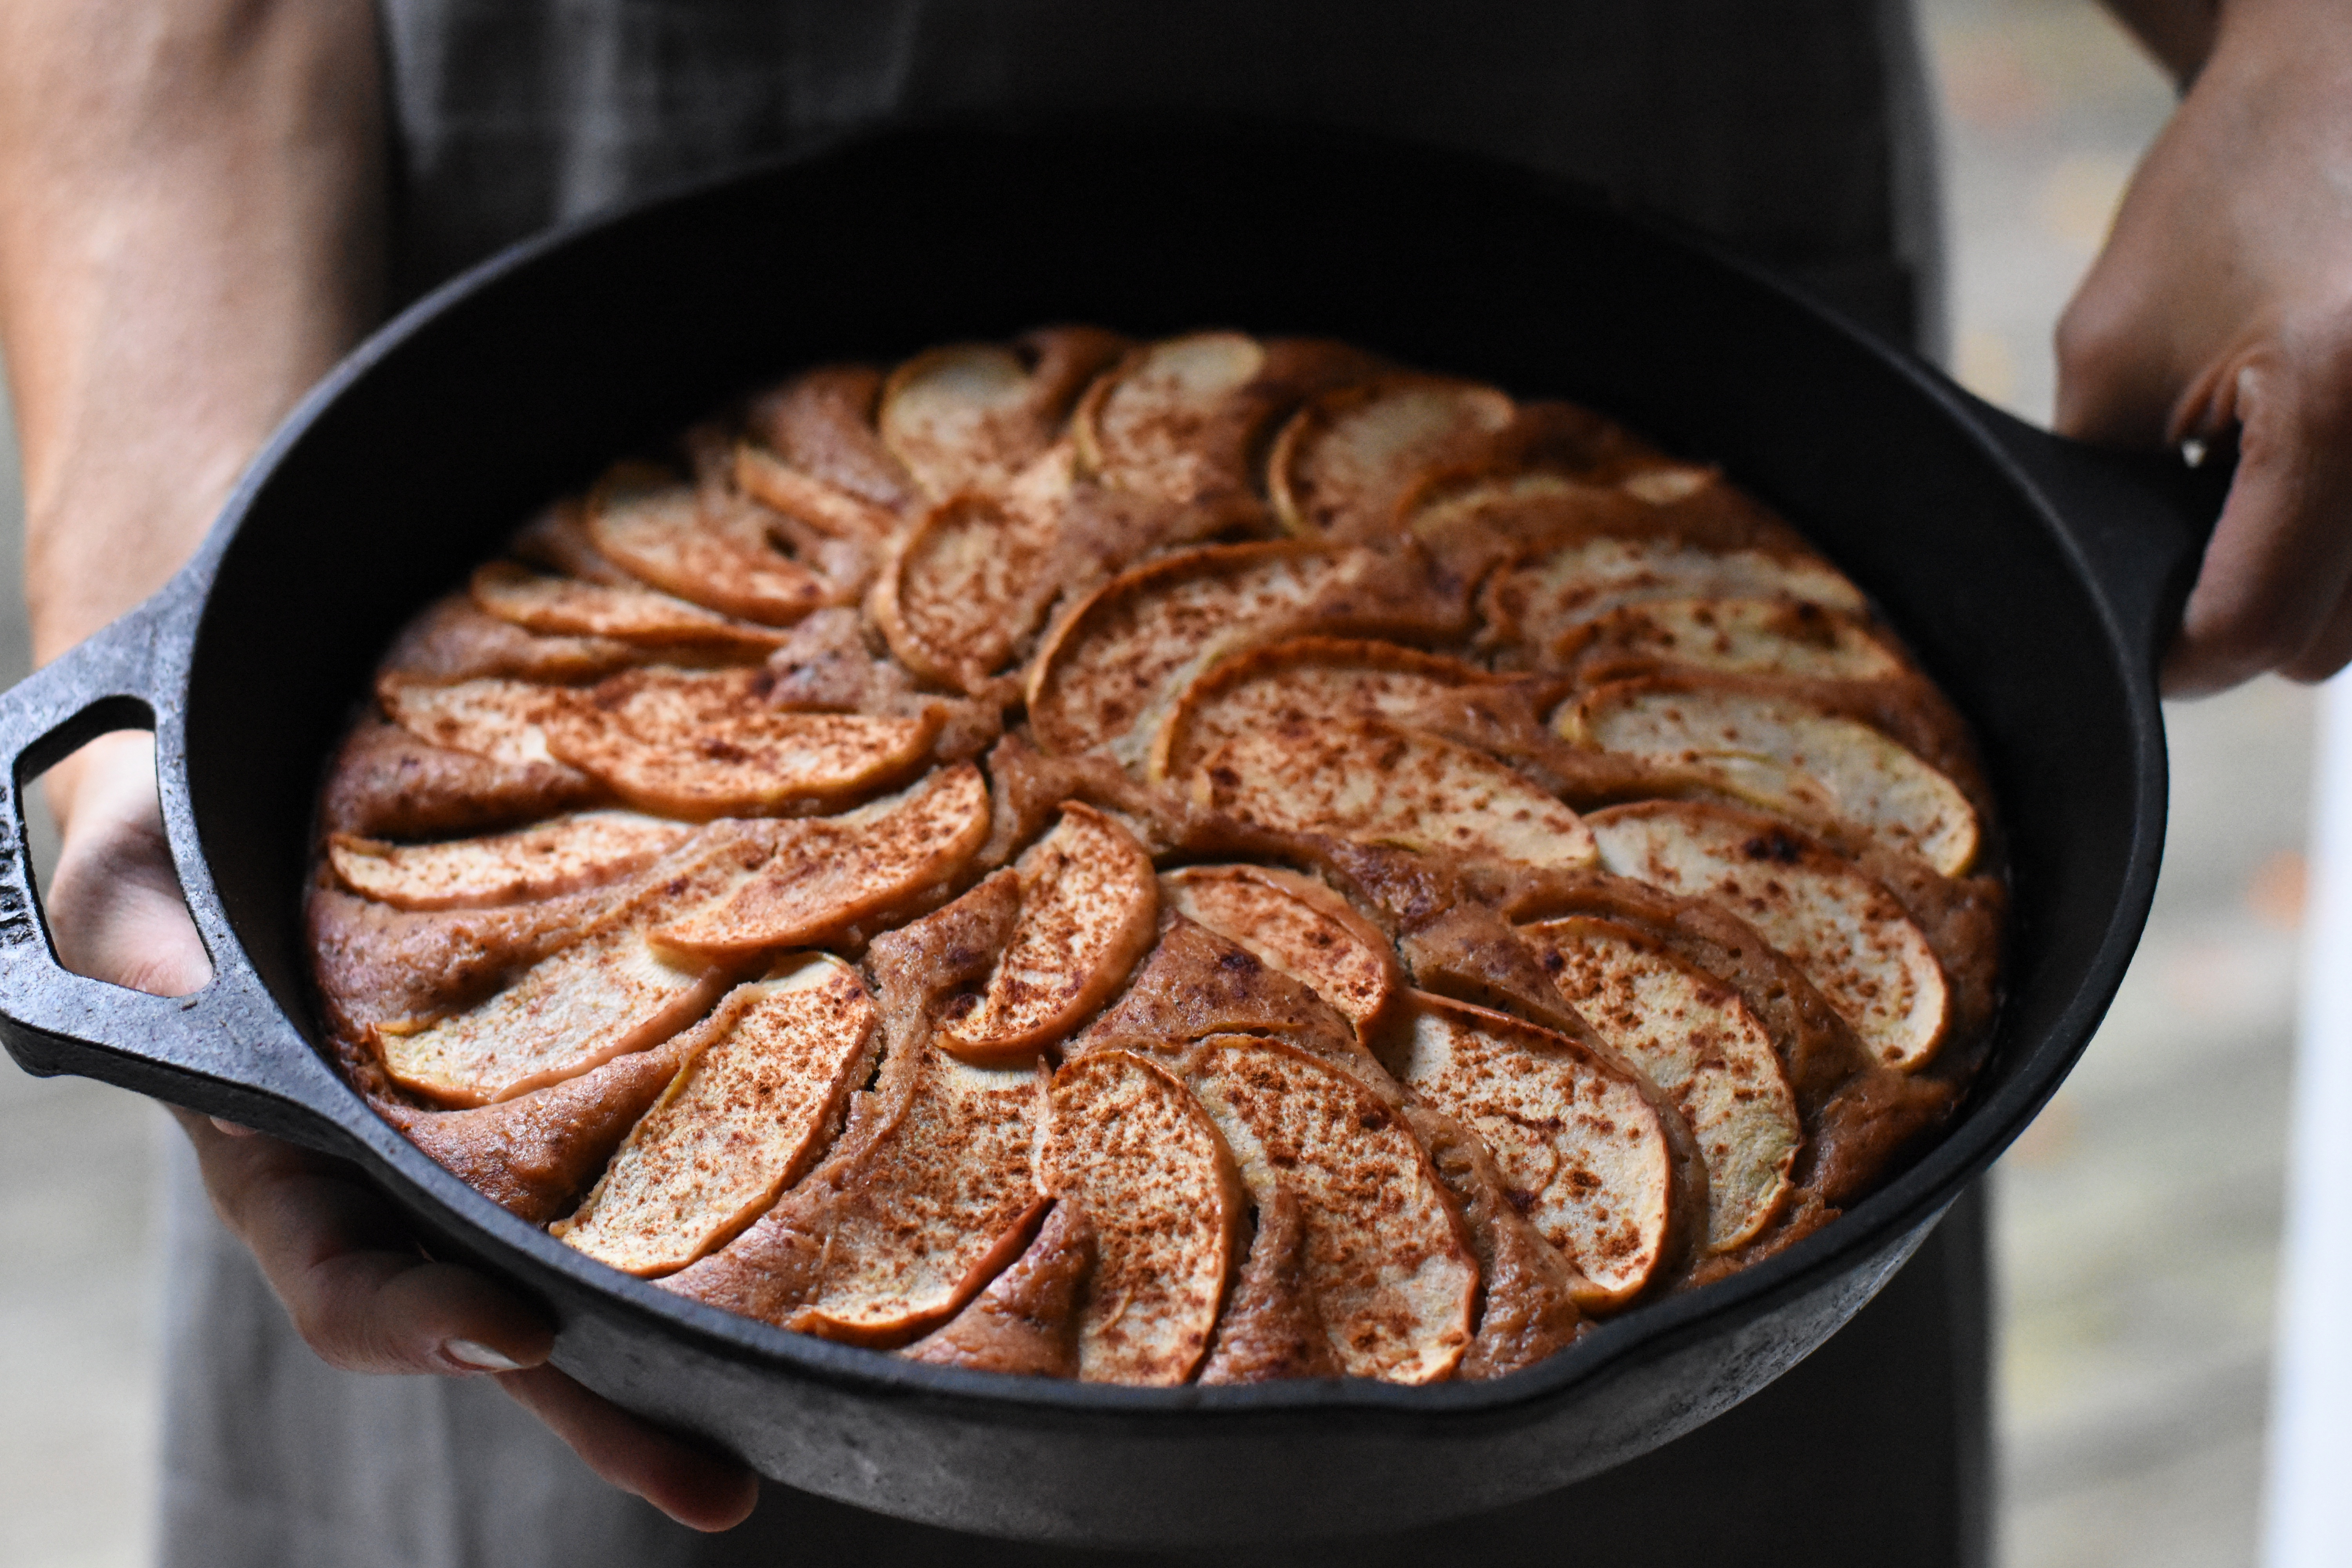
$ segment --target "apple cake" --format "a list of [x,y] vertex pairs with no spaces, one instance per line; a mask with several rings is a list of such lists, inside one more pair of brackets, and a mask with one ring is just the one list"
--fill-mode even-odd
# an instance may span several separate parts
[[1061,328],[793,376],[549,507],[393,643],[322,789],[306,916],[323,1032],[350,1079],[405,1137],[490,1199],[614,1270],[783,1328],[955,1366],[1140,1384],[1341,1376],[1414,1383],[1503,1375],[1572,1342],[1589,1324],[1726,1276],[1818,1229],[1903,1164],[1953,1112],[1991,1032],[2003,902],[1999,831],[1967,729],[1860,590],[1753,496],[1588,409],[1407,368],[1344,344],[1208,331],[1152,342]]

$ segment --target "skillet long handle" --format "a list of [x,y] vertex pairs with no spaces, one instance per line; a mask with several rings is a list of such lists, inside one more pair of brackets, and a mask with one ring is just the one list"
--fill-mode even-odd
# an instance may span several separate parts
[[2065,531],[2079,549],[2129,645],[2144,649],[2150,678],[2179,625],[2180,613],[2231,484],[2234,463],[2212,458],[2193,469],[2173,454],[2118,451],[2055,436],[1963,393],[1978,418],[2027,480],[2044,496]]
[[[190,903],[213,966],[213,980],[189,997],[158,997],[74,974],[59,963],[26,852],[25,787],[53,763],[100,734],[128,728],[157,731],[161,774],[164,748],[176,744],[185,627],[197,596],[178,582],[0,696],[0,754],[7,763],[5,805],[0,805],[0,1041],[22,1068],[38,1076],[73,1072],[316,1144],[331,1142],[312,1109],[324,1064],[289,1033],[212,900],[192,889]],[[184,885],[202,871],[181,810],[163,813]]]

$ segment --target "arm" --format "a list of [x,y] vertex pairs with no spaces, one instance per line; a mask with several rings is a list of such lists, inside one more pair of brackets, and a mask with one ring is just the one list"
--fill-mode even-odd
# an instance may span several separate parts
[[2181,105],[2137,172],[2108,242],[2060,323],[2058,427],[2088,439],[2143,446],[2236,436],[2241,466],[2165,668],[2168,690],[2185,695],[2218,690],[2270,669],[2301,679],[2321,679],[2352,659],[2352,16],[2323,0],[2225,0]]
[[[385,181],[378,44],[372,0],[10,0],[0,7],[0,326],[18,414],[27,503],[27,587],[37,658],[50,658],[155,590],[193,550],[244,462],[289,405],[370,325],[378,310]],[[755,1497],[750,1475],[641,1425],[544,1364],[551,1335],[535,1313],[478,1275],[422,1258],[387,1201],[341,1163],[183,1114],[216,1209],[253,1252],[307,1341],[334,1365],[373,1372],[501,1373],[501,1383],[606,1478],[704,1529],[739,1522]],[[197,989],[208,970],[164,852],[147,738],[116,735],[85,749],[47,779],[66,845],[46,903],[63,959],[79,971],[168,994]]]

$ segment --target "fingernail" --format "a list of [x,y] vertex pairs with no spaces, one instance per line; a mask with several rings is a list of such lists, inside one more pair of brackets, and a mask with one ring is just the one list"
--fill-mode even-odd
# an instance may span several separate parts
[[491,1347],[478,1342],[463,1339],[454,1339],[444,1343],[443,1352],[450,1359],[470,1369],[499,1373],[521,1371],[521,1364]]
[[209,1121],[217,1131],[232,1138],[247,1138],[257,1136],[253,1129],[218,1117],[210,1117]]

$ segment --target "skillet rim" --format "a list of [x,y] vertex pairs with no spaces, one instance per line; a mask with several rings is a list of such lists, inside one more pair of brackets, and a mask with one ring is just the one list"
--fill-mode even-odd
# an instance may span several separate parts
[[[327,1124],[433,1230],[453,1222],[484,1237],[495,1270],[504,1251],[724,1358],[841,1387],[1019,1414],[1198,1413],[1207,1417],[1315,1415],[1333,1408],[1414,1417],[1530,1415],[1632,1361],[1638,1352],[1698,1340],[1832,1286],[1879,1255],[1909,1250],[1965,1184],[1987,1167],[2062,1083],[2111,1001],[2144,924],[2161,853],[2166,775],[2161,718],[2153,689],[2153,654],[2137,657],[2098,563],[1990,411],[1933,368],[1873,337],[1766,270],[1665,221],[1610,209],[1601,218],[1698,258],[1776,300],[1921,398],[2031,512],[2099,616],[2095,641],[2112,659],[2132,749],[2136,826],[2113,913],[2059,1015],[2031,1042],[2009,1038],[2015,997],[2005,997],[1987,1061],[2012,1056],[2015,1064],[1990,1090],[1973,1089],[1938,1141],[1885,1186],[1790,1248],[1705,1289],[1643,1303],[1538,1365],[1491,1382],[1406,1388],[1363,1382],[1303,1382],[1236,1388],[1130,1389],[935,1368],[883,1352],[824,1342],[695,1303],[594,1263],[476,1194],[374,1115],[257,981],[249,984],[289,1043],[324,1067],[340,1103],[288,1096]],[[199,552],[150,605],[177,609],[163,689],[178,698],[155,715],[167,800],[184,820],[184,886],[212,901],[236,952],[213,954],[217,977],[255,980],[251,960],[213,884],[190,784],[185,726],[202,646],[217,629],[206,613],[237,534],[278,468],[335,404],[448,312],[575,246],[806,165],[939,133],[971,134],[968,121],[834,137],[805,152],[718,175],[526,238],[421,297],[366,340],[299,403],[247,468]],[[1366,134],[1277,126],[1284,137],[1469,168],[1485,183],[1517,182],[1537,202],[1601,206],[1579,188],[1478,157]],[[1083,127],[1168,127],[1172,116],[982,117],[1034,136],[1041,118]]]

